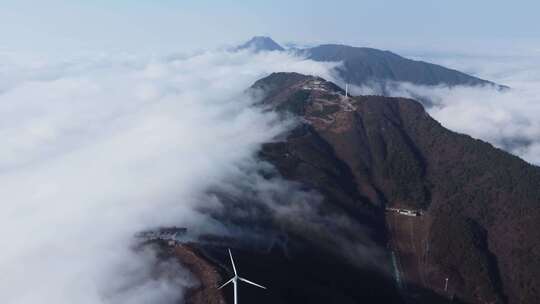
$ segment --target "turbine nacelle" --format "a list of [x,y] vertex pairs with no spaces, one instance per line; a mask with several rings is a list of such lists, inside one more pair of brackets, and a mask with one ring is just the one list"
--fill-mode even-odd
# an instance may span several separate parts
[[233,258],[230,249],[228,249],[229,254],[233,269],[234,273],[234,277],[233,277],[218,288],[219,289],[221,289],[227,285],[232,282],[234,286],[234,304],[237,304],[238,295],[237,292],[237,286],[238,280],[239,280],[246,283],[263,289],[267,289],[267,288],[263,286],[248,280],[239,276],[237,272]]

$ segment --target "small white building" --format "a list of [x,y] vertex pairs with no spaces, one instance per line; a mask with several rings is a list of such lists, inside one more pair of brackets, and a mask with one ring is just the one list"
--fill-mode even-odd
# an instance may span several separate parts
[[401,209],[397,212],[400,214],[408,216],[419,216],[420,214],[419,212],[414,210]]
[[393,208],[389,207],[385,209],[388,212],[393,212],[397,213],[401,215],[412,216],[420,216],[422,215],[422,211],[418,210],[414,210],[401,208]]

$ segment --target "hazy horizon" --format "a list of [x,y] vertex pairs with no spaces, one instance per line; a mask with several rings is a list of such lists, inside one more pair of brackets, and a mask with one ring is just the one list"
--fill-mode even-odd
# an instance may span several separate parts
[[116,1],[52,0],[36,2],[25,0],[13,1],[2,1],[0,16],[4,25],[0,30],[0,50],[51,52],[78,51],[122,51],[154,53],[210,49],[237,44],[256,35],[267,35],[281,43],[315,44],[324,43],[339,43],[388,49],[400,52],[411,51],[422,51],[480,53],[501,54],[511,52],[538,54],[540,50],[538,39],[540,32],[535,23],[535,14],[540,8],[540,4],[533,1],[506,2],[500,1],[457,1],[437,3],[430,1],[409,1],[405,2],[385,1],[284,1],[260,2],[238,1],[179,1],[166,0]]

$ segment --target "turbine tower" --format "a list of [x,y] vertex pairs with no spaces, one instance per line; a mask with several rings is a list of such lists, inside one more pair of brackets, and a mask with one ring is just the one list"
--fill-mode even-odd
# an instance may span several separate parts
[[267,289],[264,286],[257,284],[239,276],[238,275],[230,249],[228,249],[229,254],[233,269],[234,273],[234,277],[232,278],[217,289],[221,289],[227,285],[232,282],[234,287],[234,304],[238,304],[238,294],[237,290],[238,280],[242,281],[246,283],[250,284],[263,289]]

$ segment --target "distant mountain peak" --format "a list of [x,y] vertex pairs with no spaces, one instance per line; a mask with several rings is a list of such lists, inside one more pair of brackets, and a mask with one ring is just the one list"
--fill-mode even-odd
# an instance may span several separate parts
[[440,85],[455,86],[459,85],[476,86],[482,86],[486,85],[502,87],[492,82],[475,77],[456,70],[446,68],[442,66],[421,61],[417,61],[405,58],[389,51],[363,47],[357,47],[335,44],[324,44],[319,46],[303,50],[303,54],[309,59],[320,61],[343,62],[342,66],[338,70],[340,77],[356,85],[363,85],[367,83],[380,85],[383,96],[388,84],[394,82],[407,82],[419,85]]
[[271,38],[266,36],[254,36],[253,38],[241,45],[236,48],[236,50],[241,50],[248,49],[252,50],[256,52],[267,51],[284,51],[285,49]]

